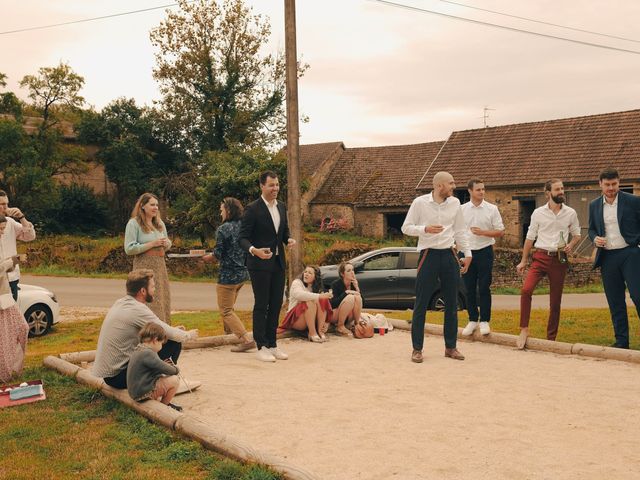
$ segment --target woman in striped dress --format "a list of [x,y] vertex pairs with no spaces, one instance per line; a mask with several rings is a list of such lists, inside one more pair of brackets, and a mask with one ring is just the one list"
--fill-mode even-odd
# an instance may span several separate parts
[[133,256],[133,269],[151,269],[154,273],[156,291],[152,301],[148,305],[158,318],[167,324],[171,324],[170,316],[171,308],[169,282],[165,261],[165,253],[171,246],[171,242],[168,238],[166,227],[160,216],[158,198],[150,193],[143,193],[136,203],[126,227],[125,234],[124,248],[127,255]]

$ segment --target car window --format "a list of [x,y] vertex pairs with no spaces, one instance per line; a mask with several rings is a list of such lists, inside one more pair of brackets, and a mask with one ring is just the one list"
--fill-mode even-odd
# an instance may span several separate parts
[[402,268],[405,269],[417,269],[417,267],[419,256],[419,252],[415,251],[417,252],[405,252],[404,257],[404,263]]
[[391,252],[377,255],[368,259],[364,261],[364,266],[363,270],[368,271],[385,270],[389,270],[396,269],[398,264],[399,254],[398,252]]

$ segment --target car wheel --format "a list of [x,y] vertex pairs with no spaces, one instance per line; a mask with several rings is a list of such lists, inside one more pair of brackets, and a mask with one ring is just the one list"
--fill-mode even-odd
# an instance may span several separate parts
[[24,316],[29,326],[29,337],[39,337],[45,335],[50,330],[53,320],[53,316],[49,307],[44,304],[34,304],[25,312]]
[[[444,311],[445,307],[445,301],[443,296],[441,292],[437,292],[432,299],[430,305],[429,309],[433,311]],[[464,310],[464,300],[459,294],[457,305],[457,310]]]

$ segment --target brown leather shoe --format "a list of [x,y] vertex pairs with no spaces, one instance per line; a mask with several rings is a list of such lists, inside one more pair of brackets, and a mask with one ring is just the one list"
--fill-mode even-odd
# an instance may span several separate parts
[[422,351],[418,350],[413,350],[411,358],[411,361],[417,363],[421,363],[423,362],[423,358]]
[[458,350],[457,348],[450,348],[452,349],[445,348],[445,357],[451,358],[457,360],[464,360],[465,358]]

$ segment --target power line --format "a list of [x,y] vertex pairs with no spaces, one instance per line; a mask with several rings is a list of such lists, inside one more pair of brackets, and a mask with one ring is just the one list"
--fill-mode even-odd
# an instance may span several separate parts
[[621,48],[590,42],[547,34],[507,26],[458,16],[407,5],[384,0],[367,0],[369,1],[417,12],[442,16],[448,18],[491,27],[521,33],[573,43],[588,46],[604,49],[640,55],[640,51]]
[[563,25],[530,18],[506,13],[479,7],[469,5],[449,0],[438,0],[444,3],[460,6],[467,8],[486,12],[508,17],[545,25],[551,26],[574,31],[616,39],[626,41],[637,43],[640,43],[640,40],[637,40],[619,36],[573,27]]
[[[88,22],[135,14],[177,6],[177,3],[172,3],[155,7],[118,13],[90,18],[77,20],[54,24],[32,27],[0,32],[0,35],[12,34],[17,33],[51,28]],[[192,0],[187,3],[190,3],[195,0]]]

